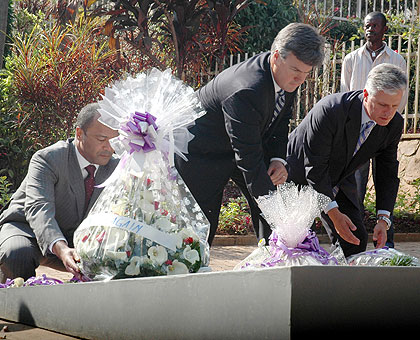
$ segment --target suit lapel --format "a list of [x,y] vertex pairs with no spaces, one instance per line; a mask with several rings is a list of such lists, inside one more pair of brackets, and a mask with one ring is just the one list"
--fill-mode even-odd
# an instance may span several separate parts
[[72,142],[70,142],[69,163],[68,161],[69,167],[69,173],[70,187],[74,194],[76,198],[76,203],[78,214],[79,221],[82,217],[84,208],[85,193],[84,182],[82,174],[75,150],[75,144]]
[[345,127],[347,144],[346,167],[347,168],[353,158],[353,154],[360,134],[361,121],[362,109],[362,100],[352,107],[352,108],[348,116],[348,120]]

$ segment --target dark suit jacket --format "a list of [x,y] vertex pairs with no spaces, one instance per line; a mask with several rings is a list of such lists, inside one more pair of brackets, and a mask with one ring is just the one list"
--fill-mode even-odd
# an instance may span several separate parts
[[398,112],[387,126],[375,126],[368,137],[354,157],[352,156],[358,139],[361,125],[361,116],[363,95],[362,91],[355,91],[330,95],[318,102],[289,137],[287,161],[289,165],[289,180],[299,184],[310,184],[315,190],[328,196],[333,200],[332,188],[337,185],[340,189],[355,206],[359,206],[357,199],[357,190],[354,179],[355,170],[374,156],[377,162],[376,185],[376,208],[391,211],[392,213],[399,185],[397,151],[403,127],[403,120]]
[[288,127],[291,116],[291,108],[296,92],[286,93],[285,106],[273,124],[269,127],[273,114],[275,102],[275,91],[269,63],[270,52],[266,52],[253,57],[246,61],[226,69],[205,86],[199,90],[198,95],[207,113],[196,121],[194,127],[190,128],[195,137],[189,144],[189,152],[193,155],[211,159],[209,167],[214,168],[217,164],[217,158],[228,157],[235,160],[238,167],[243,172],[248,189],[255,197],[266,194],[271,190],[275,189],[267,173],[267,164],[271,158],[276,157],[285,158],[286,154]]
[[[21,235],[29,237],[35,237],[44,256],[51,242],[63,236],[72,247],[73,242],[73,234],[76,229],[83,219],[85,195],[84,182],[78,161],[74,145],[71,140],[58,142],[35,153],[30,162],[27,176],[13,196],[7,207],[0,216],[0,244],[6,239],[14,235]],[[106,166],[100,166],[95,175],[95,180],[97,184],[104,182],[110,175],[118,163],[117,158],[112,158]],[[103,188],[95,188],[90,201],[87,211],[89,211],[101,192]]]

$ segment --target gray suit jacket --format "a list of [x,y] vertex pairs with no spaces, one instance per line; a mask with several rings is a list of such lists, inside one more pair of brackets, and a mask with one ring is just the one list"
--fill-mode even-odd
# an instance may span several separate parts
[[[35,153],[30,162],[27,175],[0,216],[0,244],[13,235],[21,235],[36,238],[43,255],[47,253],[48,247],[52,241],[64,237],[68,242],[73,247],[73,234],[98,197],[102,189],[95,188],[86,213],[84,215],[84,205],[85,195],[84,182],[73,143],[70,139],[66,141],[60,141]],[[99,166],[94,179],[98,185],[103,182],[110,176],[118,163],[118,159],[112,158],[106,166]]]

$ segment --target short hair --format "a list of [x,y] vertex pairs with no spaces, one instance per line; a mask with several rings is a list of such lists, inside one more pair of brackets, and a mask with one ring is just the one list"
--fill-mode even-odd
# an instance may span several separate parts
[[285,27],[278,33],[273,42],[271,48],[272,55],[277,50],[282,58],[284,60],[291,52],[302,62],[308,65],[315,66],[320,65],[324,59],[324,38],[319,33],[317,29],[310,25],[301,23],[291,23]]
[[373,11],[366,15],[364,21],[369,17],[370,18],[378,18],[382,20],[384,26],[388,25],[387,24],[387,19],[385,15],[381,12],[377,11]]
[[387,63],[383,63],[376,66],[369,72],[365,86],[365,88],[369,95],[375,95],[377,92],[382,91],[385,93],[393,95],[400,90],[405,91],[407,86],[407,77],[404,71],[399,67],[395,65]]
[[86,131],[89,127],[93,121],[95,119],[100,116],[99,110],[101,106],[97,103],[91,103],[86,105],[86,106],[82,108],[77,117],[75,125],[76,127],[80,127],[82,130],[86,132]]

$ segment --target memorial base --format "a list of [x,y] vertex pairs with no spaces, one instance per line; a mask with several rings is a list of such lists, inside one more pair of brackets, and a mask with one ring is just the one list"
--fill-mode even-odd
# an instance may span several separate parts
[[391,331],[400,335],[411,332],[420,323],[420,268],[400,267],[358,267],[304,266],[242,271],[231,271],[185,275],[59,285],[0,289],[0,318],[32,325],[70,335],[90,339],[280,339],[299,339],[311,335],[319,335],[321,339],[331,338],[340,339],[349,336],[364,339],[370,331],[372,335],[390,335]]

